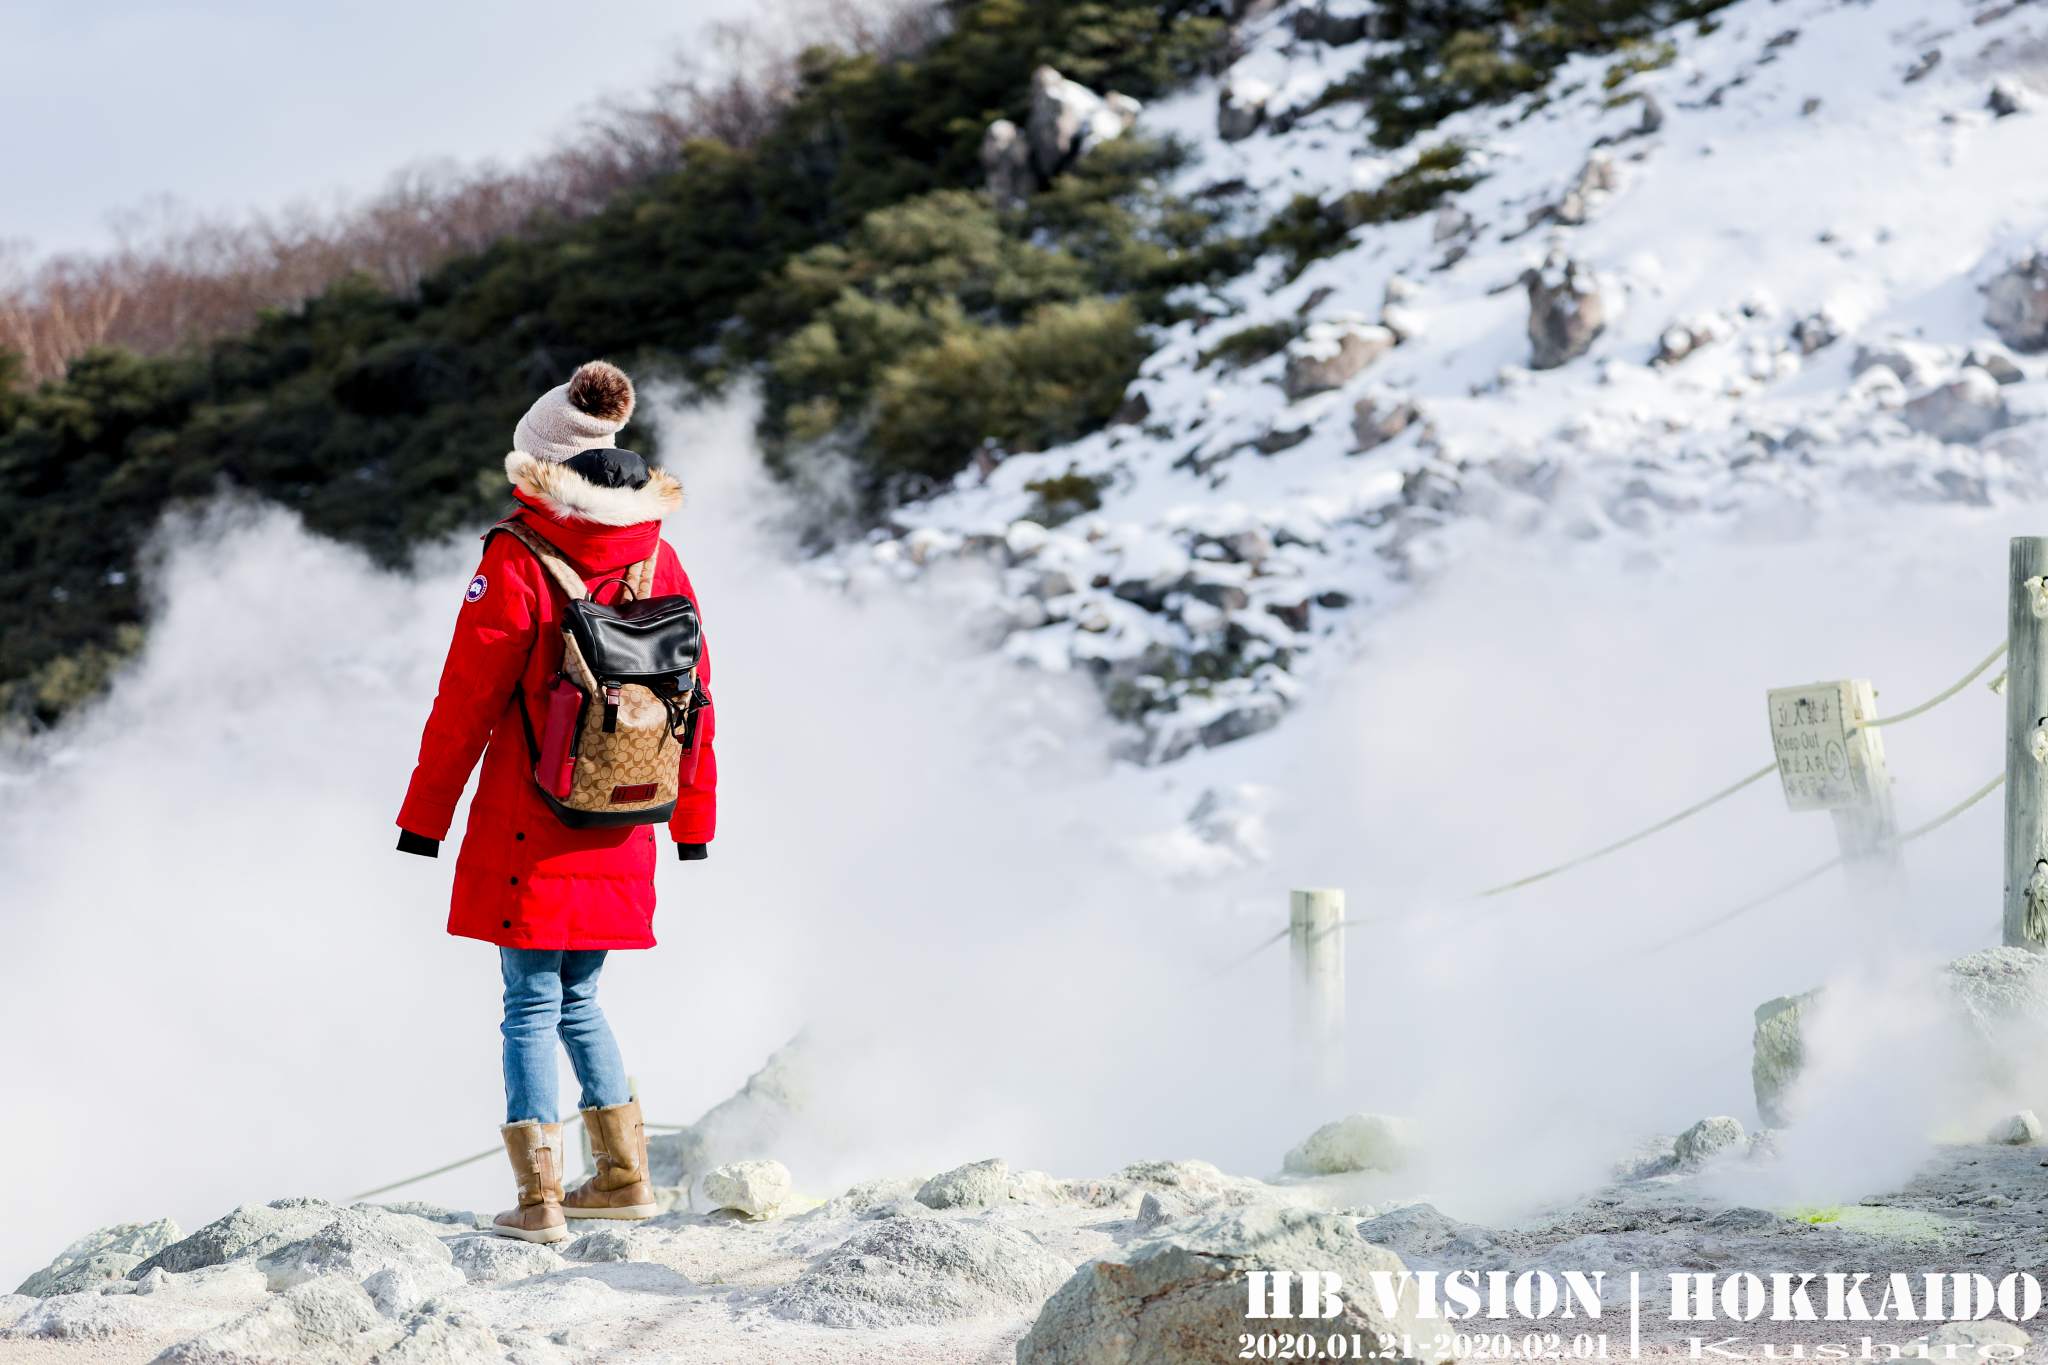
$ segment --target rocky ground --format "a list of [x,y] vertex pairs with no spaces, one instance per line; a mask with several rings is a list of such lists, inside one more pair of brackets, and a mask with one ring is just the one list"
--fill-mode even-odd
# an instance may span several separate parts
[[[1569,1358],[1576,1327],[1607,1334],[1609,1359],[1628,1350],[1628,1271],[1643,1271],[1645,1353],[1689,1357],[1694,1333],[1752,1358],[1833,1344],[1914,1340],[1922,1324],[1793,1322],[1670,1324],[1667,1272],[1869,1272],[1878,1286],[1891,1274],[1978,1272],[1994,1279],[2048,1262],[2048,1162],[2035,1144],[1945,1146],[1908,1185],[1838,1209],[1788,1211],[1731,1206],[1709,1193],[1769,1152],[1730,1120],[1709,1120],[1678,1140],[1660,1140],[1612,1184],[1508,1228],[1462,1223],[1426,1203],[1358,1204],[1386,1175],[1289,1173],[1270,1183],[1227,1176],[1202,1162],[1142,1162],[1103,1180],[1059,1180],[983,1162],[928,1180],[871,1181],[819,1205],[793,1199],[756,1218],[733,1208],[671,1212],[643,1223],[602,1226],[550,1249],[486,1234],[474,1214],[415,1203],[341,1206],[304,1198],[244,1207],[187,1237],[168,1222],[103,1230],[80,1241],[1,1304],[0,1357],[11,1361],[372,1362],[837,1361],[1050,1362],[1239,1359],[1239,1334],[1295,1325],[1245,1320],[1244,1268],[1281,1265],[1339,1268],[1364,1302],[1371,1269],[1605,1271],[1603,1320],[1580,1319],[1537,1350]],[[1503,1341],[1415,1317],[1412,1293],[1392,1318],[1360,1301],[1317,1332],[1409,1331],[1418,1359],[1487,1358]],[[735,1203],[766,1187],[746,1172],[720,1188]],[[1528,1322],[1501,1322],[1511,1354],[1522,1355]],[[1996,1316],[1966,1340],[1999,1340]]]

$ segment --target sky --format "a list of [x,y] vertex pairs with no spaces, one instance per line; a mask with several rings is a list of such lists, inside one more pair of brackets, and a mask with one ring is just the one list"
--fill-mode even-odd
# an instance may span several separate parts
[[346,6],[277,5],[247,0],[116,0],[90,5],[18,0],[6,7],[8,79],[0,84],[0,126],[36,132],[0,141],[0,241],[25,242],[38,254],[109,246],[109,217],[167,195],[199,213],[235,213],[375,193],[401,167],[434,160],[517,162],[574,131],[580,116],[605,97],[634,97],[666,69],[678,47],[709,23],[738,18],[754,7],[736,0],[609,0],[599,11],[529,0],[362,0]]

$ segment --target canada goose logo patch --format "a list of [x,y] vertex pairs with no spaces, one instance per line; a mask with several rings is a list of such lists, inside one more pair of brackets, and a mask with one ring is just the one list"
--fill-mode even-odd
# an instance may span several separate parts
[[488,581],[486,576],[480,573],[470,581],[465,594],[466,602],[475,603],[483,597],[488,589]]

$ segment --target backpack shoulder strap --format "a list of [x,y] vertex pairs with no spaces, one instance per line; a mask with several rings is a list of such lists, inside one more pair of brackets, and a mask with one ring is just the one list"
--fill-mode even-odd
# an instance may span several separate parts
[[515,517],[503,521],[492,527],[486,536],[502,531],[511,535],[527,547],[551,574],[572,600],[583,600],[589,595],[582,580],[559,549]]
[[628,586],[633,590],[635,598],[643,600],[653,595],[652,588],[659,556],[659,543],[657,543],[656,552],[631,569],[627,577]]

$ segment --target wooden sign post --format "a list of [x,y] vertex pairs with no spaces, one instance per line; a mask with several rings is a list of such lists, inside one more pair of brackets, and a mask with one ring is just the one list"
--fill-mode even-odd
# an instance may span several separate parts
[[1868,680],[1843,680],[1769,691],[1767,695],[1773,742],[1789,810],[1828,810],[1833,817],[1844,867],[1852,888],[1860,895],[1896,900],[1904,891],[1904,873],[1890,782],[1879,731],[1857,724],[1877,718],[1875,691]]
[[1333,888],[1294,889],[1290,894],[1290,996],[1296,1069],[1303,1088],[1318,1097],[1334,1097],[1342,1089],[1344,1065],[1345,1000],[1344,943],[1344,891]]
[[2007,682],[2007,757],[2005,801],[2003,944],[2044,952],[2044,929],[2048,929],[2048,659],[2043,656],[2048,647],[2048,583],[2048,537],[2014,537],[2010,543]]

